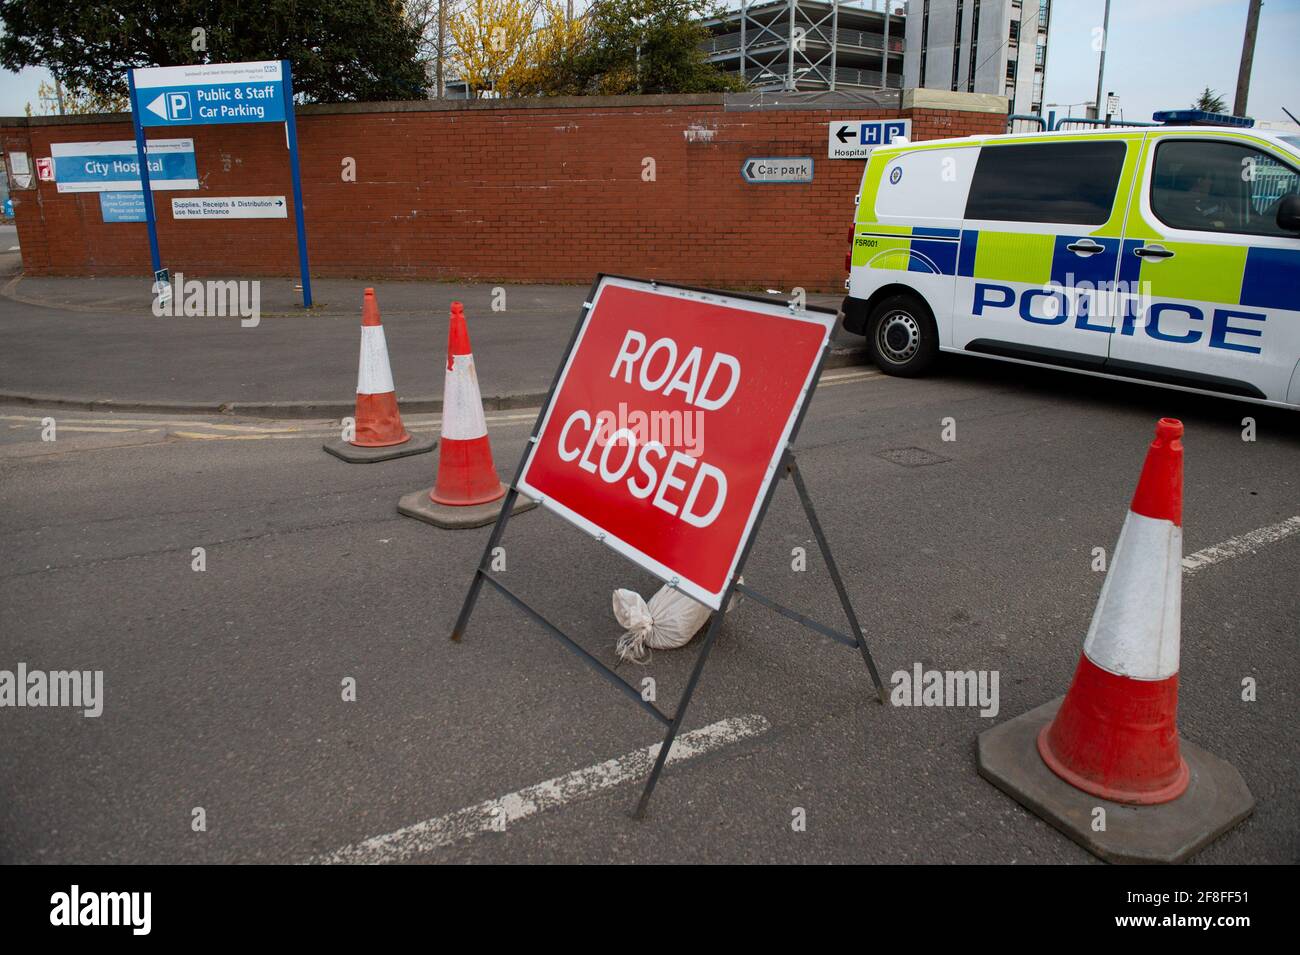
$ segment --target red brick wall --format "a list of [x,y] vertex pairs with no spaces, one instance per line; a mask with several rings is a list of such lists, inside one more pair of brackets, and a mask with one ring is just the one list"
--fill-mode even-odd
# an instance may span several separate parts
[[[863,162],[825,159],[828,122],[837,118],[911,117],[916,140],[1005,130],[1001,114],[942,110],[725,110],[720,100],[623,99],[538,106],[486,104],[454,109],[315,108],[300,113],[298,124],[312,275],[369,278],[400,276],[521,282],[586,282],[601,271],[733,287],[766,286],[835,290],[842,287],[844,251]],[[166,266],[195,275],[292,275],[298,268],[292,213],[286,220],[176,221],[170,213],[172,196],[292,195],[283,127],[268,124],[196,127],[177,134],[195,138],[200,191],[156,194],[159,240]],[[60,194],[53,183],[14,193],[25,271],[35,275],[147,274],[150,267],[145,225],[102,223],[98,193]],[[47,124],[0,123],[5,147],[48,157],[51,142],[132,139],[130,122]],[[749,185],[739,175],[747,156],[815,156],[815,182],[804,185]],[[343,158],[356,159],[357,182],[341,181]],[[642,181],[644,158],[655,160],[655,182]]]

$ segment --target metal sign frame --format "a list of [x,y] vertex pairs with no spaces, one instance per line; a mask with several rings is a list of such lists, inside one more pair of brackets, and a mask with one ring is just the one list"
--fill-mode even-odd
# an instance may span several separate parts
[[[597,292],[605,279],[645,282],[651,285],[770,304],[772,299],[602,273],[596,276],[537,418],[479,562],[451,634],[452,641],[461,642],[485,582],[651,716],[668,728],[633,816],[642,819],[682,723],[725,615],[725,609],[712,612],[693,668],[675,711],[670,715],[642,697],[640,691],[571,638],[505,585],[491,570],[492,554],[499,545],[520,492],[518,487],[525,466],[540,435],[555,394],[595,302]],[[741,545],[738,558],[722,594],[720,606],[726,609],[736,593],[744,594],[758,603],[831,640],[858,649],[883,706],[887,695],[797,463],[793,448],[830,348],[829,336],[816,363],[809,391],[802,399],[780,458],[779,476],[791,478],[824,560],[853,635],[844,634],[774,600],[739,581],[780,480],[768,481],[755,517]],[[813,307],[804,310],[826,312],[833,310]]]
[[[312,308],[312,301],[306,231],[302,198],[302,191],[293,95],[291,61],[281,60],[282,79],[281,92],[287,143],[289,151],[295,213],[297,241],[304,308]],[[152,264],[154,274],[165,271],[161,259],[149,171],[146,159],[146,140],[135,77],[136,67],[127,72],[130,101]],[[235,125],[194,122],[186,125]]]

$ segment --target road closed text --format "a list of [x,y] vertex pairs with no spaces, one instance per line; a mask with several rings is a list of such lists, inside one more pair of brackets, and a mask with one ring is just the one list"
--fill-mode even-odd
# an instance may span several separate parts
[[[593,474],[606,484],[621,485],[634,499],[649,500],[653,506],[699,529],[711,525],[725,506],[728,483],[724,470],[651,436],[652,415],[632,412],[620,428],[617,416],[609,412],[578,409],[569,414],[559,431],[557,452],[560,459]],[[716,411],[728,404],[740,384],[741,364],[735,356],[721,352],[706,354],[700,345],[684,349],[670,336],[649,341],[645,333],[629,328],[608,376],[665,398],[679,393],[687,406],[698,411]]]
[[602,277],[559,377],[518,483],[520,491],[697,600],[716,608],[769,483],[774,479],[797,414],[827,343],[835,314],[820,310],[794,311],[786,305],[620,277]]

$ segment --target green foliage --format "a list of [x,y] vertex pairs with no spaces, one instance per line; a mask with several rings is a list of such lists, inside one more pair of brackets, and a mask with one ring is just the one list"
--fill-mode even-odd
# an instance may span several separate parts
[[135,67],[288,59],[292,65],[295,91],[314,101],[379,100],[423,98],[426,75],[418,53],[419,29],[404,18],[400,0],[114,0],[110,3],[62,0],[0,0],[4,34],[0,39],[0,64],[13,71],[32,66],[45,66],[69,87],[104,96],[121,95],[126,89],[126,70]]
[[562,63],[549,84],[556,93],[577,92],[602,95],[717,92],[744,89],[741,79],[710,64],[700,46],[710,33],[697,19],[712,12],[715,4],[710,0],[596,0],[586,14],[586,39],[575,56]]
[[1192,105],[1193,109],[1214,113],[1228,113],[1227,105],[1223,98],[1207,86]]

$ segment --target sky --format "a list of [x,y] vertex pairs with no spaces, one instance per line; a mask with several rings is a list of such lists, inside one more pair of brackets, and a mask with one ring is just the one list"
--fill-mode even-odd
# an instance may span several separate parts
[[[1117,93],[1125,119],[1150,120],[1153,110],[1188,107],[1206,86],[1217,91],[1232,107],[1248,0],[1113,0],[1106,58],[1105,90]],[[1260,22],[1247,112],[1259,120],[1287,121],[1282,105],[1300,115],[1300,0],[1264,0]],[[1082,116],[1082,103],[1095,95],[1098,57],[1093,48],[1094,31],[1102,25],[1104,0],[1053,0],[1044,103],[1076,104],[1072,112]],[[43,69],[26,69],[18,74],[0,70],[0,115],[22,115],[26,102],[36,103],[38,82],[49,77]]]

